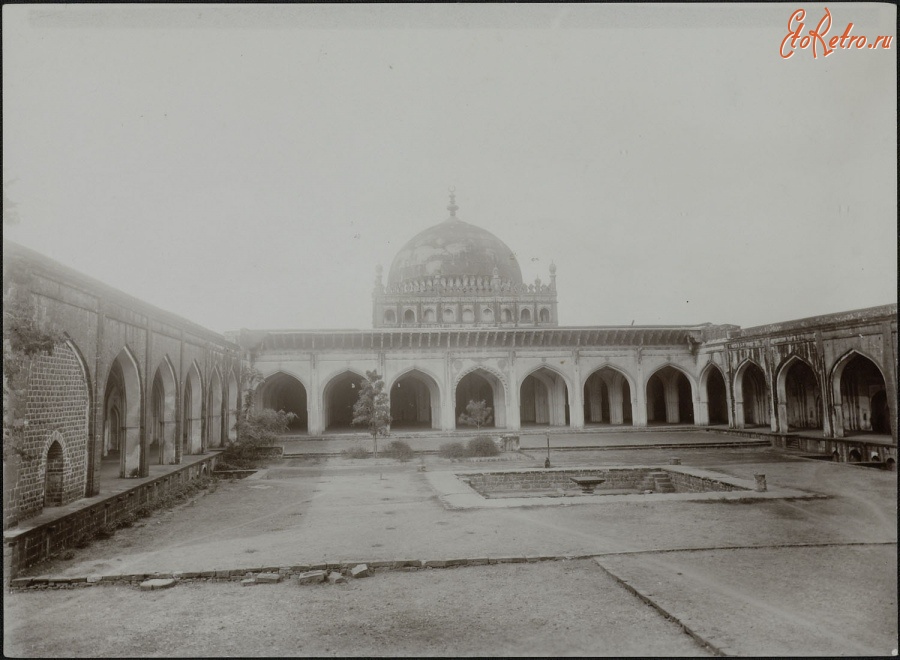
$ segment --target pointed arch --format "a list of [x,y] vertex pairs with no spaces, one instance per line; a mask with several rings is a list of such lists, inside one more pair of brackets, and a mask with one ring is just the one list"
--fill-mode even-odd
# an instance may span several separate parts
[[[125,345],[116,356],[110,366],[107,377],[104,400],[104,433],[106,444],[105,454],[108,461],[118,461],[120,477],[136,476],[141,474],[142,443],[141,432],[144,400],[143,381],[138,361],[129,346]],[[111,421],[117,423],[116,428],[110,425]]]
[[634,379],[622,368],[604,363],[586,375],[581,384],[583,395],[585,425],[609,424],[616,425],[633,425],[633,409]]
[[177,385],[175,370],[169,357],[165,355],[160,362],[155,371],[151,387],[150,410],[150,422],[147,430],[148,440],[148,464],[172,464],[176,463],[175,439],[176,429]]
[[84,463],[85,469],[83,475],[75,475],[76,479],[81,482],[79,488],[82,492],[84,497],[90,497],[93,493],[93,475],[95,460],[99,450],[94,434],[95,422],[93,415],[95,391],[92,377],[87,363],[81,350],[72,338],[67,333],[63,333],[65,344],[71,352],[80,370],[83,383],[83,393],[86,399],[86,405],[83,413],[84,421],[78,424],[84,434]]
[[240,405],[240,399],[241,395],[239,385],[239,380],[236,375],[233,365],[228,371],[228,376],[226,382],[226,416],[225,425],[226,437],[229,442],[234,442],[237,438],[237,432],[236,427]]
[[736,370],[732,387],[735,407],[735,427],[742,428],[757,426],[771,426],[768,402],[769,396],[769,386],[764,369],[754,360],[748,358],[741,362]]
[[563,372],[546,364],[541,364],[532,369],[523,376],[519,383],[520,425],[530,424],[556,426],[568,426],[570,422],[570,396],[572,392],[568,379]]
[[197,454],[202,452],[202,433],[203,423],[202,404],[204,394],[202,376],[199,365],[196,360],[193,360],[186,376],[183,388],[183,412],[182,455]]
[[413,366],[403,370],[392,379],[389,390],[391,408],[392,428],[415,427],[441,429],[441,408],[442,394],[438,379],[425,369]]
[[218,365],[216,365],[213,369],[209,382],[208,390],[207,425],[207,446],[210,448],[222,447],[223,406],[224,402],[223,391],[223,384]]
[[835,412],[833,422],[835,437],[844,437],[847,431],[860,432],[891,433],[893,420],[888,407],[886,381],[883,368],[874,358],[857,349],[851,349],[836,361],[831,373],[831,385]]
[[791,354],[782,361],[775,373],[775,390],[778,407],[778,427],[783,433],[798,429],[823,429],[823,399],[819,378],[811,364],[805,359],[795,354]]
[[700,374],[699,383],[700,406],[702,422],[709,426],[729,424],[728,411],[727,389],[724,372],[721,367],[710,360],[704,367]]
[[365,380],[365,375],[360,373],[357,369],[347,367],[328,379],[322,390],[323,429],[328,430],[339,430],[348,431],[352,430],[352,409],[358,397],[360,382]]
[[265,408],[293,413],[295,417],[289,425],[289,433],[302,433],[308,431],[309,407],[310,399],[308,386],[300,376],[284,370],[278,370],[267,376],[258,384],[254,401],[254,408],[259,409]]
[[659,366],[650,373],[645,382],[648,422],[675,424],[695,424],[695,403],[698,399],[696,382],[683,368],[676,364],[668,362]]
[[469,400],[486,400],[493,410],[493,426],[499,428],[505,427],[507,423],[506,384],[504,377],[494,369],[481,365],[475,365],[459,373],[454,383],[454,419],[457,427],[460,414],[464,412]]

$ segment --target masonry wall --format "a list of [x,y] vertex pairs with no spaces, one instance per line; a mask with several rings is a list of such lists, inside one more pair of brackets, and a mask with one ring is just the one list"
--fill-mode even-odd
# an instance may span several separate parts
[[215,453],[204,459],[155,479],[149,480],[123,492],[109,496],[92,498],[70,513],[43,524],[4,533],[4,572],[6,579],[15,578],[19,572],[54,556],[84,539],[92,537],[98,531],[108,525],[114,525],[135,513],[139,508],[147,506],[152,507],[179,487],[191,480],[212,474],[219,454]]

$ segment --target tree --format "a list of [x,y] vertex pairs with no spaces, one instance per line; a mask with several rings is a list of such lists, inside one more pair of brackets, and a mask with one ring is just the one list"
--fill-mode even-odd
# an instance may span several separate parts
[[390,405],[388,395],[385,391],[385,384],[381,376],[375,371],[367,371],[357,400],[353,407],[353,416],[352,425],[365,425],[369,433],[373,437],[374,454],[377,459],[377,436],[389,436],[389,425],[391,420],[390,411]]
[[478,401],[470,400],[466,407],[466,411],[459,416],[458,423],[469,426],[475,426],[477,430],[493,421],[492,408],[487,406],[484,400]]

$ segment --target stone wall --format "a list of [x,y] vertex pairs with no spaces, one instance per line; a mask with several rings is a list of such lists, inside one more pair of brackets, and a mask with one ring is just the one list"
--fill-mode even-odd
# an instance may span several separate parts
[[534,470],[469,474],[461,475],[461,479],[468,482],[476,491],[485,496],[496,491],[578,489],[577,485],[571,481],[570,477],[596,477],[606,479],[604,483],[597,486],[596,491],[608,490],[639,489],[643,481],[651,473],[651,468],[612,468],[604,469]]
[[675,493],[700,493],[713,491],[724,492],[737,491],[746,489],[731,485],[711,478],[671,471],[666,471],[670,481],[675,489]]
[[186,482],[212,474],[219,454],[215,453],[206,458],[117,494],[83,500],[83,505],[68,513],[45,523],[21,529],[4,532],[4,573],[7,580],[14,577],[23,570],[50,558],[81,541],[94,536],[99,530],[108,525],[114,525],[144,506],[154,507],[158,502]]

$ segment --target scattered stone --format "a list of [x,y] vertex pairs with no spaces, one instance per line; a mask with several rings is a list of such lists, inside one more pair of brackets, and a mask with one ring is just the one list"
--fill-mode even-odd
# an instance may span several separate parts
[[332,571],[327,574],[327,579],[330,584],[339,584],[346,583],[346,578],[339,572]]
[[444,568],[447,564],[445,560],[429,560],[424,562],[424,568]]
[[312,570],[300,574],[297,577],[298,585],[320,583],[326,580],[326,572],[323,570]]
[[350,573],[353,578],[364,578],[369,576],[369,570],[367,564],[358,564],[351,569]]
[[171,578],[154,578],[145,581],[140,584],[140,590],[149,591],[174,587],[177,582]]
[[19,578],[11,580],[10,585],[11,588],[26,588],[32,584],[32,578]]
[[262,573],[256,576],[256,583],[263,583],[272,584],[279,583],[282,579],[283,575],[276,573]]
[[241,581],[241,586],[252,586],[257,584],[256,580],[252,578],[247,578],[242,580]]
[[641,493],[646,495],[649,494],[653,494],[653,490],[649,489],[647,490],[645,490]]
[[87,577],[86,582],[92,584],[97,583],[101,581],[102,580],[102,576],[96,575],[91,575]]

